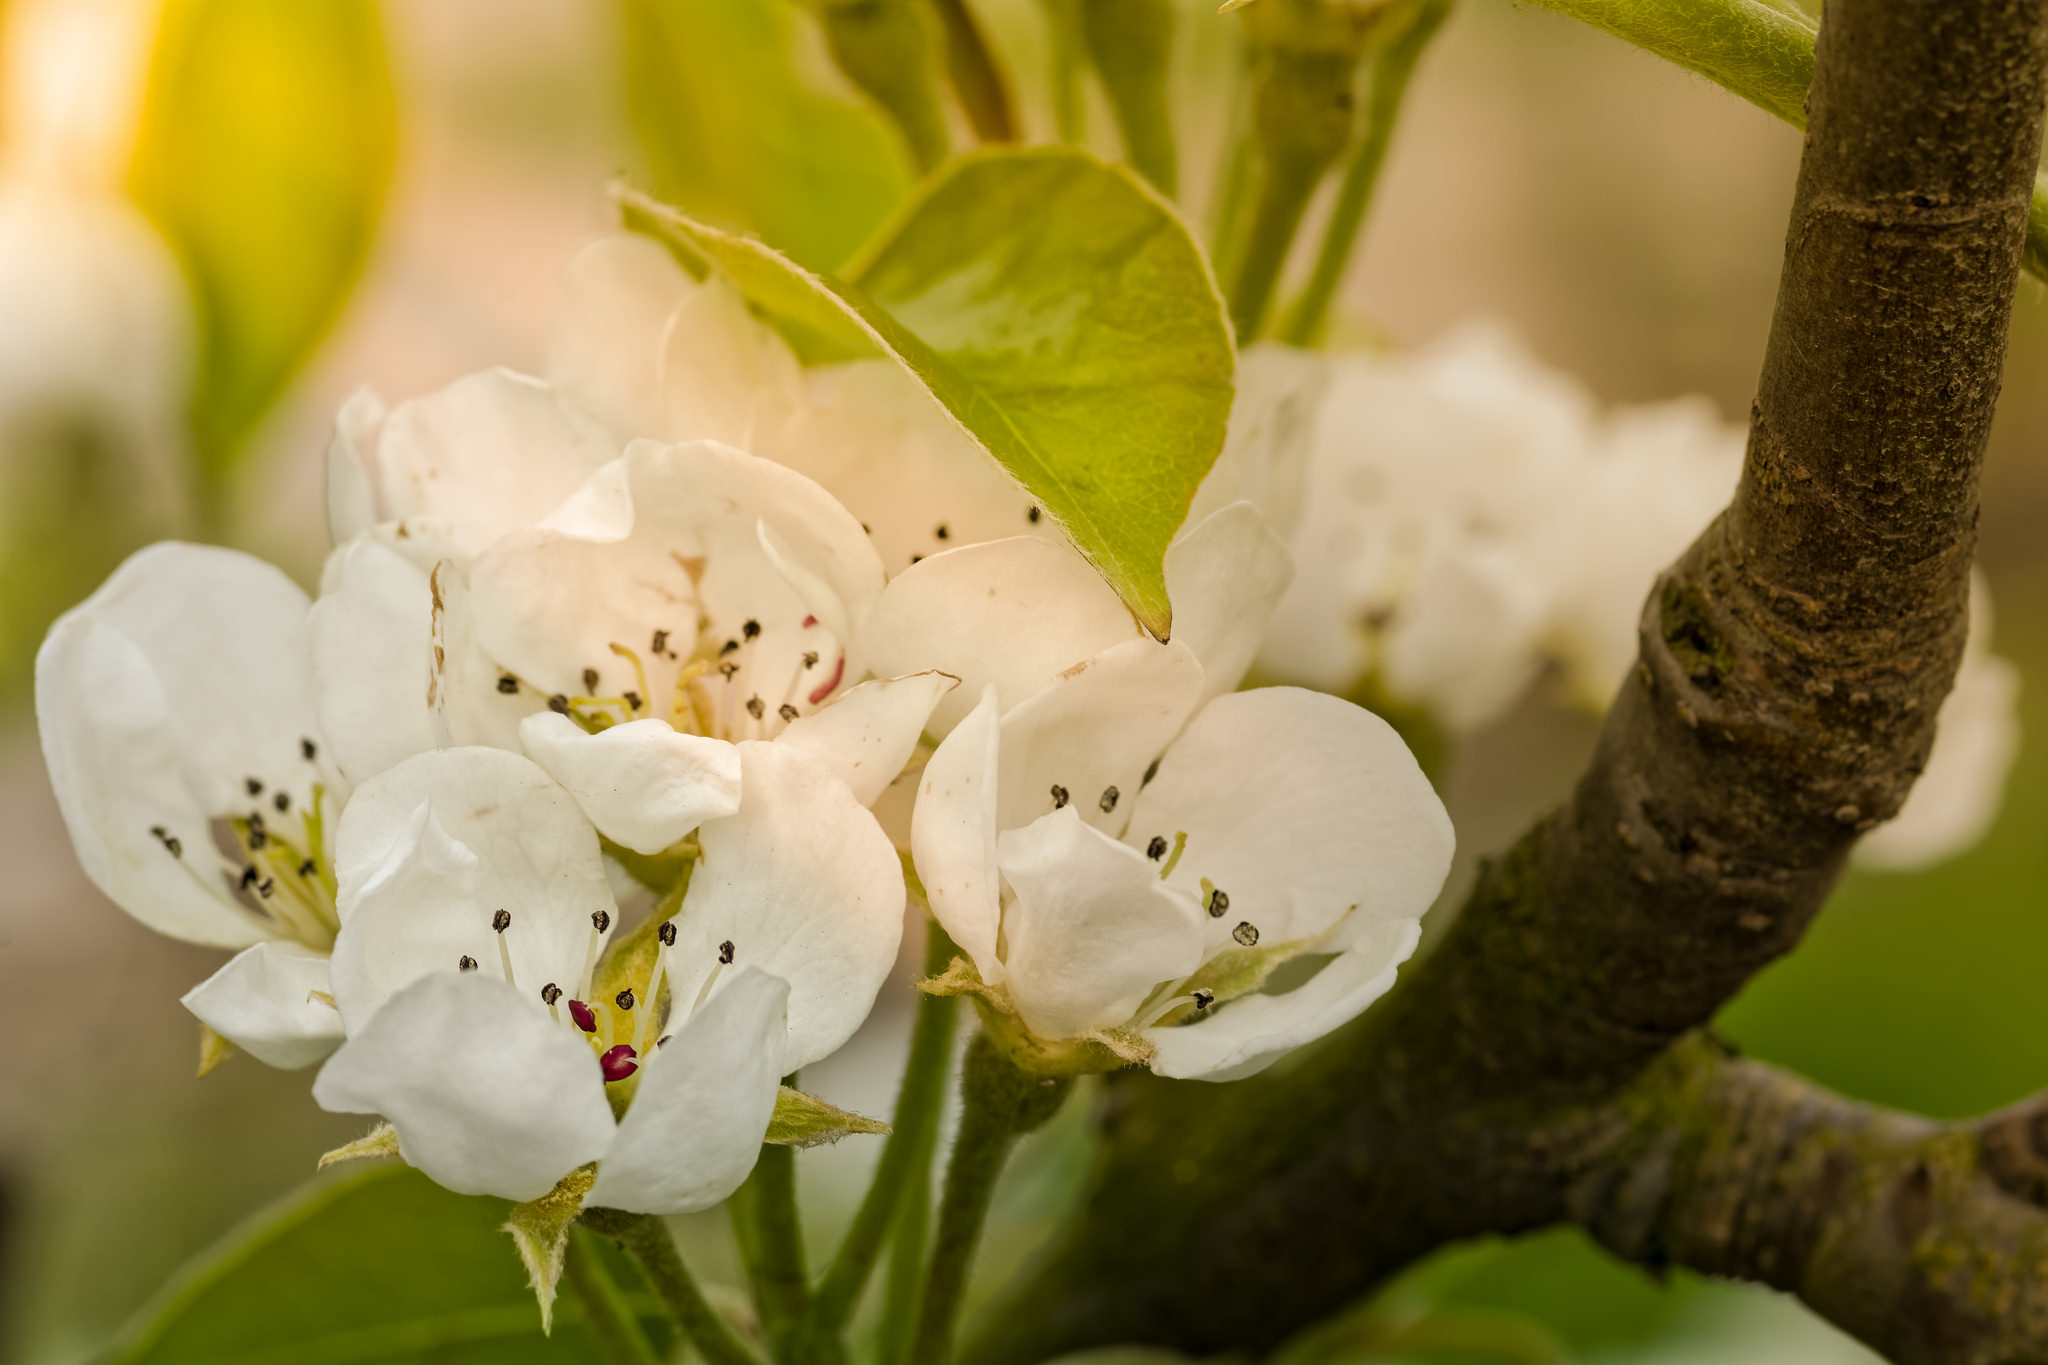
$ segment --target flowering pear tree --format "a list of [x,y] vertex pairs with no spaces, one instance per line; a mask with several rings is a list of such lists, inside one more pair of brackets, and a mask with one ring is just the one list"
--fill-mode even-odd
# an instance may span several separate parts
[[[240,551],[174,541],[138,552],[48,632],[35,681],[46,764],[81,864],[107,896],[152,930],[234,954],[183,999],[202,1027],[203,1073],[245,1054],[309,1074],[313,1099],[370,1125],[319,1163],[361,1162],[198,1268],[115,1348],[114,1360],[438,1359],[1025,1365],[1111,1345],[1310,1364],[1373,1359],[1346,1308],[1437,1247],[1492,1233],[1576,1224],[1607,1250],[1775,1286],[1900,1362],[1959,1365],[2048,1360],[2048,1145],[2040,1106],[1938,1125],[1829,1094],[1729,1051],[1705,1031],[1714,1010],[1762,966],[1794,947],[1860,846],[1880,866],[1948,857],[1982,833],[2015,748],[2012,669],[1972,585],[1979,470],[2022,266],[2048,271],[2048,196],[2036,183],[2048,68],[2045,0],[1832,0],[1819,27],[1756,0],[1545,1],[1704,75],[1807,129],[1770,349],[1746,437],[1686,404],[1600,412],[1569,379],[1476,330],[1410,355],[1318,349],[1406,92],[1448,0],[1234,0],[1248,84],[1205,244],[1175,202],[1180,149],[1166,78],[1177,18],[1165,0],[1050,4],[1049,136],[1030,142],[1003,56],[958,0],[711,10],[637,0],[623,8],[649,187],[615,186],[618,227],[566,261],[544,375],[492,369],[392,405],[360,391],[340,410],[325,454],[331,536],[317,593]],[[1445,756],[1530,699],[1605,713],[1594,753],[1562,806],[1439,905],[1458,844],[1436,784]],[[1072,1106],[1088,1105],[1100,1148],[1088,1195],[1046,1254],[970,1313],[969,1282],[1010,1154]],[[805,1071],[850,1045],[893,980],[917,989],[891,1112],[845,1110],[806,1090]],[[830,1142],[870,1144],[873,1169],[841,1240],[821,1268],[806,1263],[798,1153]],[[687,1263],[667,1219],[726,1204],[744,1292]],[[775,35],[800,16],[863,104],[807,86]],[[730,87],[746,115],[716,158],[678,93]],[[1084,77],[1096,82],[1126,165],[1080,142]],[[1285,269],[1313,199],[1332,198],[1314,261],[1291,287]],[[254,399],[212,418],[207,479],[232,457]]]

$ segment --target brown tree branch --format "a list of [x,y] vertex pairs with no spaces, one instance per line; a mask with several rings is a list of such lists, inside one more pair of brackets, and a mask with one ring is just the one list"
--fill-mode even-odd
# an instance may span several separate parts
[[[1923,1139],[1910,1124],[1734,1081],[1702,1113],[1724,1126],[1699,1133],[1632,1088],[1759,968],[1794,945],[1829,893],[1857,834],[1895,813],[1924,762],[1962,648],[1981,456],[1996,403],[2048,82],[2048,0],[1829,0],[1809,102],[1809,128],[1745,471],[1734,504],[1660,581],[1643,610],[1640,665],[1611,710],[1593,762],[1569,803],[1487,870],[1442,945],[1348,1036],[1291,1072],[1222,1089],[1136,1078],[1118,1086],[1099,1186],[1071,1235],[967,1358],[1011,1363],[1103,1341],[1145,1341],[1202,1349],[1269,1345],[1447,1240],[1577,1218],[1624,1255],[1678,1258],[1795,1287],[1818,1310],[1904,1361],[2048,1361],[2048,1320],[2019,1289],[2047,1226],[2017,1201],[1985,1205],[1978,1181],[1926,1185],[1927,1237],[1997,1225],[2002,1236],[1952,1265],[1885,1257],[1873,1195],[1836,1192],[1817,1224],[1739,1198],[1757,1216],[1719,1241],[1704,1232],[1746,1180],[1790,1179],[1836,1146],[1867,1139],[1894,1154]],[[2010,1339],[1947,1327],[1975,1285],[2013,1296]],[[1726,1151],[1724,1165],[1684,1160],[1688,1142]],[[1791,1152],[1742,1137],[1785,1133]]]

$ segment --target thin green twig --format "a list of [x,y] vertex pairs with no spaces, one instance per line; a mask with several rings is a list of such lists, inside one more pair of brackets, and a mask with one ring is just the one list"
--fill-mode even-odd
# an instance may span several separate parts
[[723,1317],[712,1309],[686,1267],[663,1220],[654,1216],[601,1209],[586,1211],[582,1220],[596,1231],[613,1238],[631,1256],[680,1329],[708,1365],[760,1365]]
[[642,1329],[641,1324],[601,1260],[591,1234],[579,1228],[572,1229],[564,1267],[564,1280],[578,1303],[589,1326],[615,1365],[661,1365],[661,1360]]
[[794,1148],[766,1144],[751,1175],[729,1202],[729,1209],[754,1296],[770,1341],[775,1342],[803,1317],[809,1299],[795,1187]]

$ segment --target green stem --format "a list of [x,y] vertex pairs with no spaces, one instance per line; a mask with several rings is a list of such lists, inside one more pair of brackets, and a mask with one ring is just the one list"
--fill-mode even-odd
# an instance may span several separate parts
[[759,1365],[756,1359],[728,1324],[710,1305],[683,1263],[664,1221],[656,1216],[599,1209],[586,1211],[582,1220],[596,1231],[613,1238],[632,1257],[687,1339],[709,1365]]
[[896,122],[921,173],[933,171],[952,151],[939,74],[942,38],[935,14],[920,0],[824,0],[820,13],[829,51],[841,71]]
[[1009,88],[978,24],[964,0],[933,0],[945,32],[947,69],[957,99],[975,134],[983,143],[1017,141],[1017,126]]
[[1176,0],[1080,0],[1080,18],[1090,57],[1110,101],[1131,166],[1162,193],[1172,198],[1177,192],[1177,161],[1169,86],[1169,71],[1176,17]]
[[771,1144],[764,1146],[754,1170],[729,1202],[735,1234],[769,1341],[780,1346],[803,1317],[807,1306],[807,1283],[795,1187],[794,1148]]
[[1450,12],[1451,0],[1421,0],[1406,26],[1375,54],[1370,70],[1367,102],[1360,139],[1347,169],[1310,279],[1281,331],[1281,339],[1295,346],[1312,346],[1320,337],[1332,300],[1360,234],[1416,63]]
[[967,1051],[962,1072],[962,1115],[948,1167],[911,1360],[912,1365],[945,1365],[950,1358],[955,1323],[997,1179],[1017,1138],[1041,1125],[1055,1113],[1071,1086],[1069,1078],[1043,1079],[1018,1069],[985,1031],[976,1034]]
[[1291,161],[1264,166],[1237,277],[1229,297],[1232,320],[1240,345],[1252,342],[1260,328],[1300,223],[1327,167],[1321,164]]
[[1219,280],[1234,279],[1238,270],[1237,247],[1246,218],[1243,208],[1255,158],[1251,95],[1252,81],[1248,56],[1240,54],[1234,76],[1222,141],[1222,158],[1217,168],[1209,215],[1209,237],[1211,262]]
[[1078,144],[1085,135],[1085,113],[1081,87],[1083,49],[1078,8],[1080,0],[1041,0],[1048,31],[1048,59],[1051,96],[1057,134],[1062,143]]
[[[957,1004],[952,997],[924,995],[917,1003],[909,1053],[890,1131],[869,1188],[834,1259],[816,1290],[811,1309],[814,1322],[831,1331],[843,1327],[857,1303],[908,1187],[924,1182],[942,1104],[957,1018]],[[952,941],[935,922],[928,925],[924,972],[929,977],[943,972],[956,952]]]
[[565,1262],[564,1278],[582,1310],[587,1323],[615,1365],[661,1365],[661,1361],[623,1295],[602,1262],[590,1233],[573,1228]]
[[929,1230],[931,1198],[929,1171],[937,1140],[937,1124],[933,1124],[925,1133],[912,1162],[913,1173],[898,1210],[893,1229],[877,1355],[880,1365],[904,1365],[912,1348],[922,1296],[921,1272]]

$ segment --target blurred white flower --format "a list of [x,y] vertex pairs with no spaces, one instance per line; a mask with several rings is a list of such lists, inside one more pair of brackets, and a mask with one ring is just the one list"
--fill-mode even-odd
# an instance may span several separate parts
[[[569,797],[532,763],[503,751],[467,748],[420,755],[366,783],[342,824],[338,849],[342,928],[334,949],[334,999],[350,1037],[315,1079],[315,1100],[332,1111],[380,1114],[394,1126],[403,1157],[450,1190],[524,1200],[540,1197],[576,1168],[600,1161],[589,1203],[662,1215],[703,1209],[731,1194],[752,1167],[773,1109],[780,1076],[822,1047],[828,1051],[865,1012],[860,981],[818,983],[818,959],[844,974],[858,953],[817,953],[820,941],[845,949],[864,911],[878,905],[893,920],[901,886],[892,853],[811,847],[818,857],[792,859],[813,882],[786,870],[761,878],[759,859],[727,869],[710,856],[683,906],[681,923],[662,927],[643,972],[610,977],[613,999],[593,999],[596,967],[615,923],[596,836]],[[768,906],[778,923],[764,926],[753,904],[735,921],[735,893],[788,893]],[[801,831],[783,828],[735,830],[737,843]],[[788,821],[786,807],[768,804],[751,818]],[[811,931],[792,952],[789,930],[808,918]],[[758,883],[735,888],[725,871],[752,872]],[[891,953],[860,975],[877,985]],[[705,932],[743,935],[720,945]]]
[[[910,845],[935,916],[972,959],[976,979],[941,984],[981,994],[1029,1065],[1047,1070],[1100,1068],[1138,1060],[1164,1075],[1223,1078],[1251,1072],[1353,1017],[1388,988],[1448,867],[1453,835],[1440,803],[1396,734],[1371,714],[1336,699],[1286,687],[1233,694],[1271,604],[1286,583],[1286,557],[1249,503],[1233,503],[1181,537],[1166,561],[1178,628],[1171,644],[1144,639],[1111,593],[1071,550],[1023,537],[943,552],[898,575],[884,595],[867,642],[878,658],[942,668],[965,678],[979,700],[962,716],[952,697],[933,718],[945,737],[920,777]],[[1272,971],[1300,955],[1334,955],[1318,974],[1285,995],[1259,993]]]

